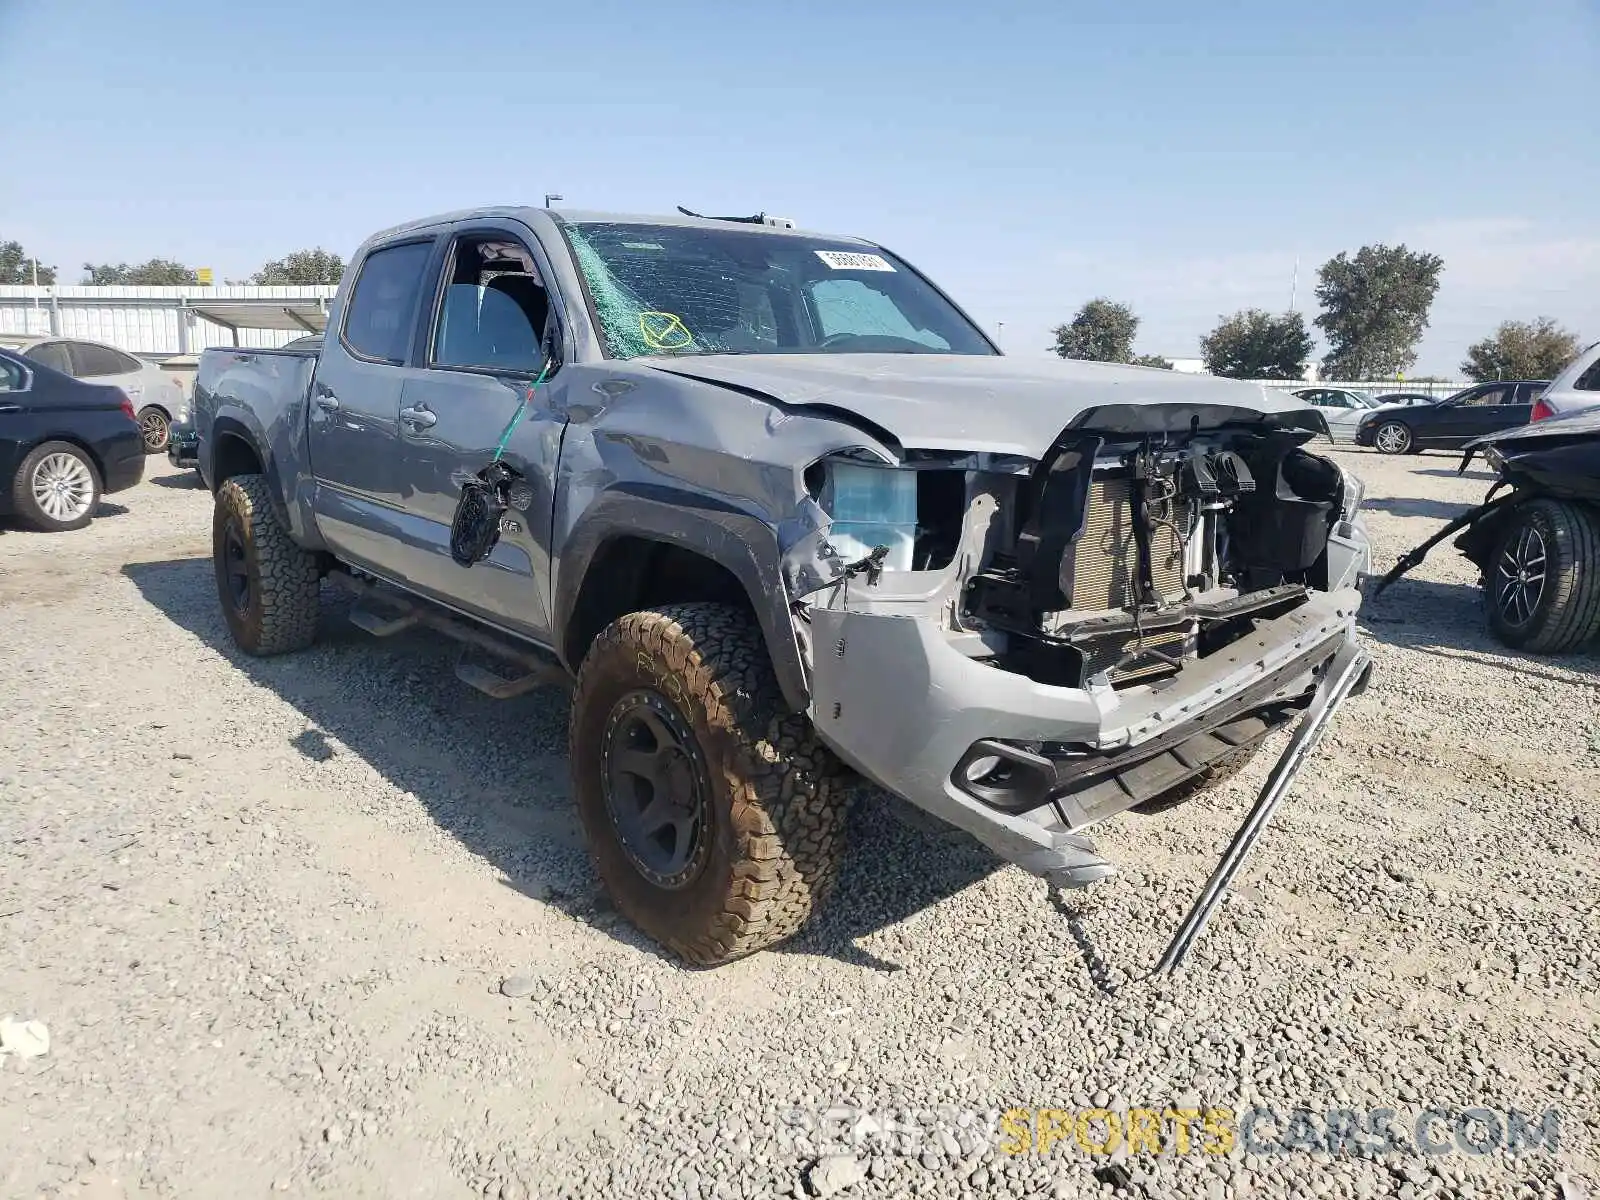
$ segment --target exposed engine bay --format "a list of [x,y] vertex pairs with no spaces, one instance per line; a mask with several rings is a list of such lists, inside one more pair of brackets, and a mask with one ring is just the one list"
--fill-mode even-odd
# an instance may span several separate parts
[[1095,681],[1119,687],[1159,680],[1237,640],[1263,621],[1291,610],[1330,584],[1329,545],[1359,502],[1359,485],[1331,461],[1302,449],[1310,432],[1255,422],[1202,430],[1197,416],[1183,433],[1068,427],[1037,462],[913,451],[896,468],[843,459],[819,465],[807,483],[832,522],[827,542],[845,564],[845,584],[814,598],[823,605],[939,617],[968,655],[1046,685],[1082,688]]

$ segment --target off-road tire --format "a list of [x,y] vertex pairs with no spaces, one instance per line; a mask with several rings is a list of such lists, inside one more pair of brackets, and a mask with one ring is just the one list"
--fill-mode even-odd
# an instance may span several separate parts
[[1228,752],[1198,772],[1163,792],[1133,807],[1132,811],[1144,815],[1152,815],[1167,811],[1233,778],[1251,762],[1261,747],[1262,739]]
[[[599,876],[620,912],[644,933],[687,962],[707,966],[721,964],[773,945],[798,932],[833,887],[843,847],[844,809],[840,766],[802,714],[787,714],[759,628],[749,615],[727,604],[691,603],[626,614],[601,633],[582,662],[574,692],[569,727],[570,766],[578,811]],[[661,887],[638,869],[624,848],[607,803],[602,761],[605,731],[615,705],[641,691],[654,692],[683,720],[705,762],[707,847],[699,872],[676,888]]]
[[[90,524],[99,505],[102,485],[99,472],[92,458],[80,447],[69,442],[51,441],[38,446],[24,457],[11,483],[11,510],[25,523],[35,529],[47,532],[65,532],[84,528]],[[34,494],[34,478],[44,461],[60,455],[70,456],[86,471],[88,491],[87,506],[81,514],[67,519],[60,519],[43,510]]]
[[[213,556],[219,598],[230,633],[239,648],[254,656],[271,656],[305,648],[314,641],[318,625],[320,574],[317,557],[294,543],[272,503],[269,485],[263,475],[245,474],[229,477],[217,492],[213,523]],[[249,583],[248,597],[242,606],[235,601],[228,570],[230,536],[236,538]]]
[[[1373,431],[1373,446],[1382,454],[1396,456],[1418,453],[1418,449],[1414,433],[1404,421],[1396,420],[1385,420]],[[1398,432],[1391,433],[1390,438],[1385,439],[1384,434],[1390,430]],[[1393,448],[1386,448],[1384,443],[1387,439]]]
[[[1485,598],[1490,629],[1501,642],[1513,648],[1545,655],[1573,650],[1600,634],[1600,510],[1586,504],[1543,498],[1516,506],[1501,523],[1485,566]],[[1545,558],[1543,588],[1527,620],[1517,623],[1501,610],[1497,570],[1524,530],[1532,529],[1543,543]]]

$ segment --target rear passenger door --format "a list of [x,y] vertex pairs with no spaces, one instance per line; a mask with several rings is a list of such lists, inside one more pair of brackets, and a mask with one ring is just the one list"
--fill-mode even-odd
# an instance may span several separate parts
[[338,328],[328,330],[311,385],[308,424],[309,457],[315,481],[313,506],[322,536],[339,556],[399,582],[410,583],[407,567],[414,557],[404,516],[406,494],[398,420],[402,389],[410,373],[419,312],[435,272],[436,237],[412,236],[371,247],[356,266],[353,285],[340,311]]
[[[423,590],[455,606],[541,642],[549,644],[549,550],[555,475],[566,415],[551,399],[566,381],[556,373],[534,387],[545,367],[545,345],[560,347],[559,299],[552,296],[548,260],[529,230],[513,220],[481,219],[455,226],[441,256],[442,268],[418,342],[418,369],[405,381],[398,421],[405,490],[404,505],[413,539],[409,577]],[[463,483],[487,467],[520,409],[522,414],[506,443],[503,461],[520,475],[497,545],[487,560],[464,569],[450,555],[451,529]]]

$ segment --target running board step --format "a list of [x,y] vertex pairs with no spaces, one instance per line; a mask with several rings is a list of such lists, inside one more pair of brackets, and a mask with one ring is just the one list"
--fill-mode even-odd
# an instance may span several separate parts
[[359,598],[349,614],[351,622],[377,637],[389,637],[415,627],[425,627],[443,634],[510,667],[516,674],[509,678],[463,658],[454,670],[459,680],[495,699],[513,698],[546,684],[570,688],[573,679],[553,656],[420,600],[414,601],[342,569],[329,571],[328,580],[354,593]]
[[358,606],[351,609],[348,620],[375,637],[383,638],[390,637],[415,627],[420,623],[420,617],[414,610],[402,612],[398,614],[385,614],[370,608]]
[[544,670],[532,671],[514,678],[505,678],[478,664],[462,660],[456,665],[455,674],[460,681],[492,698],[502,700],[516,697],[553,682],[550,673]]

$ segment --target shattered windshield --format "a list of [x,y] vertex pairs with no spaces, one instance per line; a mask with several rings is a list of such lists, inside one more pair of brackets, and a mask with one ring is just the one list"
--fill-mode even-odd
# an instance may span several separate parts
[[836,240],[760,231],[683,226],[584,222],[564,225],[611,358],[629,358],[648,355],[839,353],[947,353],[990,356],[996,352],[972,324],[918,274],[886,252]]

